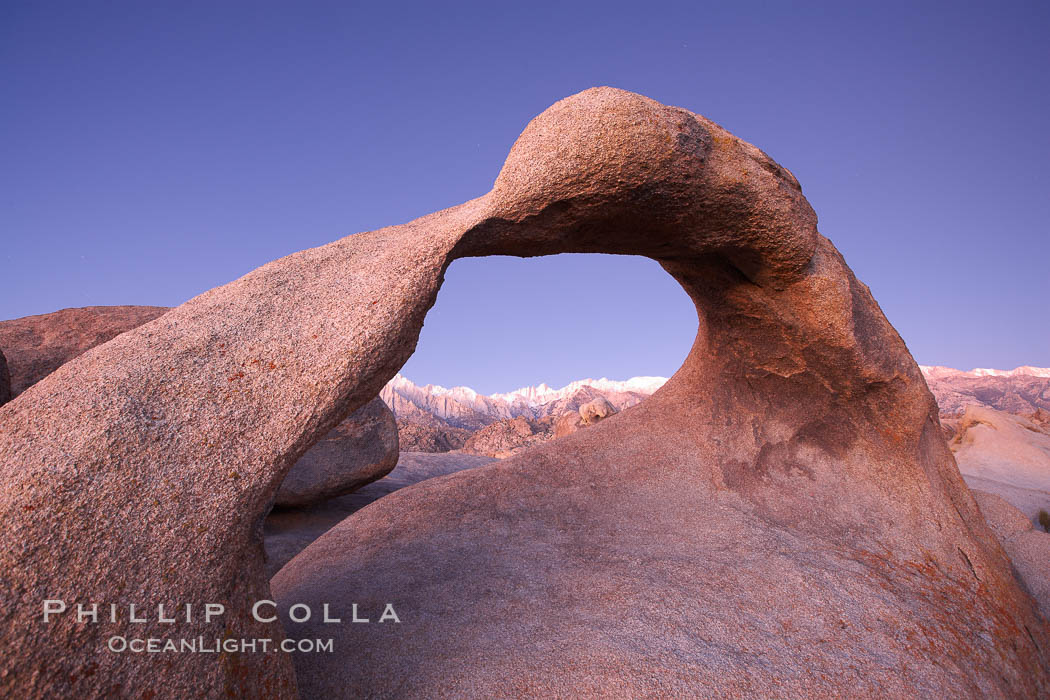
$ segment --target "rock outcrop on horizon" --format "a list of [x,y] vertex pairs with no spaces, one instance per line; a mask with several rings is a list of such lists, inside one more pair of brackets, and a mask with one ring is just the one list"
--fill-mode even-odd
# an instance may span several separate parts
[[79,308],[69,308],[50,313],[30,316],[0,322],[0,348],[6,356],[11,378],[12,396],[16,396],[70,360],[118,335],[154,319],[168,311],[167,307],[141,306],[92,306]]
[[[794,177],[761,151],[700,116],[623,91],[599,87],[562,100],[534,119],[516,141],[490,193],[411,222],[349,237],[271,262],[67,363],[0,409],[1,640],[19,653],[0,656],[0,692],[7,696],[91,696],[94,689],[163,687],[170,696],[338,697],[356,693],[381,697],[544,696],[696,697],[707,696],[1040,697],[1050,693],[1050,632],[965,485],[939,428],[937,406],[902,340],[826,238]],[[461,257],[570,253],[640,254],[658,260],[697,304],[701,331],[681,369],[648,400],[586,429],[494,464],[422,482],[375,501],[323,534],[267,581],[259,525],[289,467],[348,414],[376,397],[409,357],[450,262]],[[319,615],[293,627],[295,638],[332,638],[334,654],[186,654],[168,666],[147,655],[103,653],[113,634],[162,638],[169,628],[157,621],[79,626],[69,614],[40,625],[40,597],[102,602],[147,596],[152,604],[223,603],[226,616],[180,625],[184,637],[280,638],[278,629],[249,617],[250,605],[273,594],[283,612],[293,603],[350,613],[352,602],[375,618],[390,603],[405,624],[324,624]]]
[[349,493],[388,474],[397,464],[399,451],[398,430],[395,418],[384,402],[377,397],[347,417],[304,454],[289,471],[276,494],[274,505],[278,507],[306,506]]
[[583,428],[593,425],[617,412],[616,408],[603,397],[599,397],[587,403],[583,404],[575,411],[570,410],[561,414],[554,423],[553,437],[560,438],[570,435]]
[[616,408],[604,397],[599,397],[582,405],[578,411],[584,424],[588,426],[593,425],[617,412]]

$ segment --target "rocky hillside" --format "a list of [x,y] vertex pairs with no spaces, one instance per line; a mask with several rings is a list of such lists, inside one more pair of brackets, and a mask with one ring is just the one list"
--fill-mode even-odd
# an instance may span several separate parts
[[943,367],[922,366],[922,370],[929,387],[937,399],[942,417],[962,414],[966,406],[976,405],[1016,414],[1030,414],[1037,409],[1050,410],[1050,368],[1028,367],[1019,367],[1013,370],[978,369],[964,371]]
[[468,454],[482,455],[502,459],[518,453],[530,447],[550,440],[554,437],[553,432],[554,418],[550,416],[537,420],[520,416],[513,419],[500,420],[473,433],[463,446],[462,451]]

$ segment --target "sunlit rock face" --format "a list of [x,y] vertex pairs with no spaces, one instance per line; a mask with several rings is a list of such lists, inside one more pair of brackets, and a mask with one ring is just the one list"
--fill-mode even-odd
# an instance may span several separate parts
[[[794,177],[764,154],[702,117],[623,91],[600,87],[560,101],[530,123],[513,148],[490,194],[406,224],[350,237],[275,261],[80,356],[0,410],[2,548],[5,648],[0,683],[8,695],[85,695],[104,682],[122,688],[163,687],[169,695],[247,695],[324,697],[366,694],[382,697],[539,696],[1039,696],[1048,693],[1048,631],[965,487],[938,426],[936,405],[904,344],[826,238]],[[294,637],[334,637],[334,654],[188,656],[169,666],[148,657],[98,651],[122,625],[82,626],[67,616],[40,625],[40,598],[224,603],[229,612],[219,621],[196,620],[179,628],[185,636],[275,637],[275,626],[249,617],[251,602],[269,597],[257,527],[288,468],[329,429],[375,396],[410,356],[448,264],[457,257],[562,252],[637,254],[657,259],[695,301],[701,323],[695,345],[680,370],[648,400],[578,432],[497,463],[404,488],[354,514],[294,558],[271,582],[278,604],[374,611],[371,624],[288,623]],[[164,627],[153,620],[133,629],[136,636],[163,635]],[[401,622],[377,621],[389,603]]]

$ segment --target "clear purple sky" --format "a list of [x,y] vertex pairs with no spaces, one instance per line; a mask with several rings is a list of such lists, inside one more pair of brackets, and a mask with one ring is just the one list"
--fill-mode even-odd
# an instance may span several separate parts
[[[8,2],[0,4],[0,224],[4,270],[0,277],[0,319],[92,304],[176,304],[279,256],[462,202],[488,191],[509,148],[528,120],[556,100],[594,85],[613,85],[701,113],[764,149],[798,176],[827,236],[838,246],[922,363],[1011,368],[1019,364],[1050,365],[1050,40],[1050,3],[634,2],[554,3]],[[486,393],[541,381],[559,385],[579,376],[669,374],[677,368],[695,333],[695,317],[685,295],[649,260],[603,256],[561,256],[543,259],[487,259],[456,262],[405,373],[415,381],[471,385]]]

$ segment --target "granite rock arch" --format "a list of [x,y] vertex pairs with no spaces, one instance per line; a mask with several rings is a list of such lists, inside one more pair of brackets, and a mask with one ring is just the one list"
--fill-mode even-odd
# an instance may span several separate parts
[[[939,431],[936,406],[902,340],[826,238],[794,177],[762,152],[701,117],[624,91],[600,87],[563,100],[532,121],[515,144],[490,194],[412,222],[347,238],[270,263],[72,361],[0,409],[0,500],[4,601],[0,638],[21,653],[3,658],[0,687],[19,695],[120,693],[162,684],[170,695],[294,696],[297,682],[288,655],[196,655],[176,661],[103,654],[104,639],[119,632],[163,636],[164,624],[82,625],[65,616],[43,626],[41,601],[226,604],[228,615],[180,627],[181,636],[273,637],[280,634],[246,615],[252,601],[268,598],[258,525],[290,464],[343,417],[372,398],[409,357],[448,264],[457,257],[594,252],[643,255],[657,259],[697,303],[701,332],[680,371],[646,403],[576,435],[491,467],[404,490],[352,517],[306,550],[273,580],[278,599],[317,597],[321,581],[433,602],[418,618],[432,621],[410,640],[385,631],[356,660],[340,656],[343,672],[305,660],[297,670],[304,695],[334,689],[325,683],[369,682],[374,692],[487,692],[644,693],[871,690],[1032,696],[1047,692],[1050,637],[963,484]],[[427,578],[437,542],[464,573],[496,565],[507,582],[482,599],[522,613],[518,623],[494,626],[451,605],[461,578]],[[469,676],[453,653],[434,654],[444,612],[463,652],[475,651]],[[578,622],[545,627],[550,600],[574,602]],[[541,577],[515,566],[543,552],[558,554]],[[675,623],[666,599],[686,600],[691,626]],[[627,602],[651,616],[622,615]],[[774,611],[785,599],[794,606],[789,616]],[[361,633],[345,625],[344,643]]]

